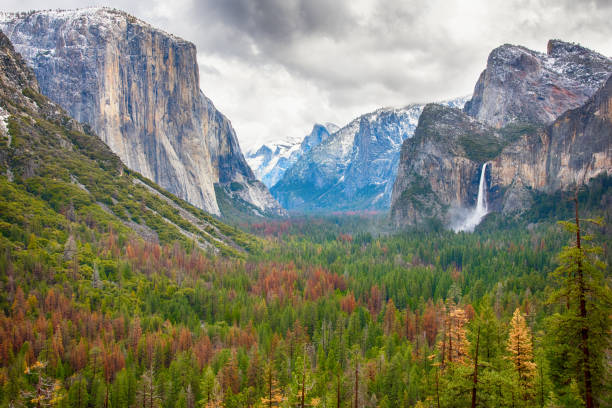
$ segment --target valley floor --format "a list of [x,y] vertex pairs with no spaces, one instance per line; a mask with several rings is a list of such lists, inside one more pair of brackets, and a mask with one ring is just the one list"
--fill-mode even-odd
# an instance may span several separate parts
[[[564,288],[563,277],[553,273],[564,261],[558,255],[573,237],[553,221],[508,223],[492,215],[473,233],[455,233],[434,225],[430,230],[390,234],[385,216],[357,214],[270,220],[240,226],[260,238],[261,246],[244,259],[213,256],[187,244],[149,244],[136,237],[83,226],[74,231],[74,242],[50,239],[33,225],[4,229],[0,243],[0,308],[0,399],[2,406],[33,406],[40,400],[49,406],[90,407],[156,406],[161,407],[227,406],[428,407],[470,406],[474,389],[478,406],[575,406],[582,403],[584,389],[579,369],[570,362],[581,356],[569,348],[566,339],[571,329],[556,321],[566,315],[564,299],[556,300],[554,293]],[[605,376],[609,343],[591,345],[596,357],[592,389],[602,407],[610,393],[610,380]],[[595,244],[610,247],[605,228],[589,227]],[[593,331],[610,326],[604,315],[593,327]],[[609,267],[599,271],[609,280]]]

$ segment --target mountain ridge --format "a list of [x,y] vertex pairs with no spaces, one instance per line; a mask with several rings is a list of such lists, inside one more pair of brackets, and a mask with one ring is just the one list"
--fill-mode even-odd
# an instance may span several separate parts
[[[384,210],[388,208],[402,141],[412,136],[424,104],[413,104],[400,108],[380,108],[355,118],[299,159],[284,175],[282,179],[271,189],[272,193],[287,210],[304,211]],[[444,102],[451,105],[462,106],[466,98],[458,98]]]
[[325,140],[332,134],[340,128],[336,125],[328,122],[324,124],[315,123],[310,133],[299,141],[291,141],[272,143],[268,145],[264,144],[255,151],[247,154],[246,158],[250,165],[255,168],[255,172],[265,185],[270,188],[274,186],[282,177],[289,168],[296,163],[298,159],[311,150],[311,149]]
[[[612,60],[601,62],[602,55],[577,45],[553,40],[549,42],[549,54],[564,59],[553,61],[563,65],[552,78],[537,58],[543,55],[522,47],[505,45],[492,50],[487,67],[477,82],[473,96],[462,111],[428,105],[419,121],[414,138],[404,142],[392,198],[391,217],[396,226],[420,225],[432,218],[449,225],[455,224],[476,201],[480,174],[483,164],[488,163],[485,173],[489,208],[506,216],[520,214],[531,207],[536,193],[551,194],[574,186],[588,183],[595,176],[612,173],[612,124],[609,113]],[[607,76],[602,79],[601,69],[608,69]],[[579,60],[575,67],[566,62]],[[532,104],[534,96],[540,103]],[[589,61],[594,61],[593,68],[588,65]]]
[[549,40],[546,54],[531,50],[526,47],[506,44],[492,50],[487,60],[487,66],[480,76],[475,86],[473,96],[465,105],[465,112],[483,122],[498,128],[513,122],[524,122],[549,124],[565,111],[581,106],[596,92],[612,71],[612,61],[607,57],[579,45],[558,40]]
[[[34,73],[15,50],[7,37],[0,30],[0,115],[4,126],[0,126],[0,182],[3,193],[0,202],[0,222],[7,233],[16,229],[32,230],[31,225],[40,225],[31,232],[43,237],[52,247],[67,244],[81,233],[102,234],[111,231],[140,237],[148,242],[168,244],[177,242],[187,247],[195,246],[207,251],[233,256],[242,257],[246,250],[255,250],[258,245],[255,239],[218,221],[210,215],[168,192],[141,175],[128,169],[100,138],[89,132],[87,127],[70,117],[63,109],[40,93],[40,89]],[[20,242],[14,242],[15,249],[19,249]],[[19,236],[9,234],[8,238],[12,239]]]

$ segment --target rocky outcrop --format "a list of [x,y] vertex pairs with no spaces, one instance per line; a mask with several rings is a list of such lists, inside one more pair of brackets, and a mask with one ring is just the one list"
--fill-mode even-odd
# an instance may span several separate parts
[[496,130],[471,118],[460,110],[436,104],[429,104],[424,108],[413,138],[406,140],[402,148],[397,177],[393,187],[391,211],[391,217],[399,225],[407,224],[414,225],[425,221],[429,218],[442,219],[448,223],[448,208],[473,205],[476,200],[481,165],[497,155],[504,146],[504,137]]
[[[299,159],[294,166],[287,170],[282,179],[271,189],[272,193],[285,208],[301,211],[380,210],[389,208],[391,193],[397,170],[402,142],[412,136],[424,105],[410,105],[401,109],[385,108],[360,116],[333,134]],[[446,103],[462,106],[465,100],[460,98]]]
[[484,163],[489,163],[486,169],[486,191],[489,211],[498,211],[507,215],[521,213],[531,205],[534,191],[550,193],[578,184],[583,184],[599,174],[612,172],[612,124],[610,118],[610,96],[612,60],[578,45],[551,39],[546,55],[517,46],[505,45],[491,51],[486,69],[479,78],[472,99],[466,103],[463,112],[434,105],[426,106],[415,132],[415,137],[404,142],[397,176],[392,195],[391,216],[396,225],[417,225],[431,218],[439,219],[451,226],[466,214],[466,209],[473,207],[477,197],[480,173]]
[[463,213],[462,209],[474,206],[482,164],[487,162],[487,192],[490,210],[508,215],[520,213],[531,205],[534,191],[549,193],[586,183],[599,174],[612,174],[612,78],[609,78],[597,92],[581,107],[567,111],[547,126],[528,124],[511,124],[499,129],[481,123],[461,112],[435,105],[428,105],[422,115],[414,137],[404,143],[392,199],[391,216],[397,226],[422,224],[429,218],[436,218],[451,226]]
[[330,135],[334,133],[340,129],[338,126],[332,123],[321,124],[317,124],[313,125],[313,128],[309,134],[305,136],[300,145],[300,151],[302,155],[307,153],[315,147],[319,145],[330,137]]
[[[159,30],[125,13],[104,7],[69,11],[47,11],[0,15],[0,26],[34,70],[41,86],[41,91],[67,110],[78,120],[88,124],[128,166],[195,205],[212,213],[220,214],[214,188],[215,183],[255,181],[255,177],[243,158],[231,124],[200,91],[196,51],[193,44]],[[281,208],[269,194],[261,211],[277,211]],[[259,186],[254,187],[259,195],[268,193]],[[246,188],[251,190],[251,183],[246,183]]]
[[602,55],[577,45],[557,40],[549,40],[546,55],[523,47],[506,44],[493,50],[488,57],[487,66],[478,79],[472,99],[465,104],[465,112],[480,121],[499,128],[509,123],[523,122],[549,124],[565,111],[581,106],[597,91],[612,72],[612,60]]

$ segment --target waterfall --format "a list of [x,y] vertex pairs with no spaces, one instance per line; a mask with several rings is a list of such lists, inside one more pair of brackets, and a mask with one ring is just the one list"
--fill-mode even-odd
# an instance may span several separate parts
[[478,194],[477,201],[477,207],[476,205],[475,213],[480,215],[481,219],[483,216],[487,214],[488,207],[487,209],[486,185],[486,169],[487,163],[484,163],[482,168],[480,177]]
[[486,171],[487,163],[484,163],[481,171],[476,207],[468,213],[467,217],[453,229],[457,232],[460,231],[465,231],[472,232],[474,229],[481,221],[488,212],[486,179]]

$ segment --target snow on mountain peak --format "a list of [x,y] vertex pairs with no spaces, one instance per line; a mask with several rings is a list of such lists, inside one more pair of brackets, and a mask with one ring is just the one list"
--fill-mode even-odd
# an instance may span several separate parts
[[[412,137],[425,104],[412,104],[400,108],[384,107],[357,117],[303,154],[291,167],[284,171],[284,177],[270,190],[286,209],[313,210],[342,210],[381,209],[388,208],[402,143],[406,139]],[[440,102],[451,107],[462,108],[468,97],[464,97]]]

